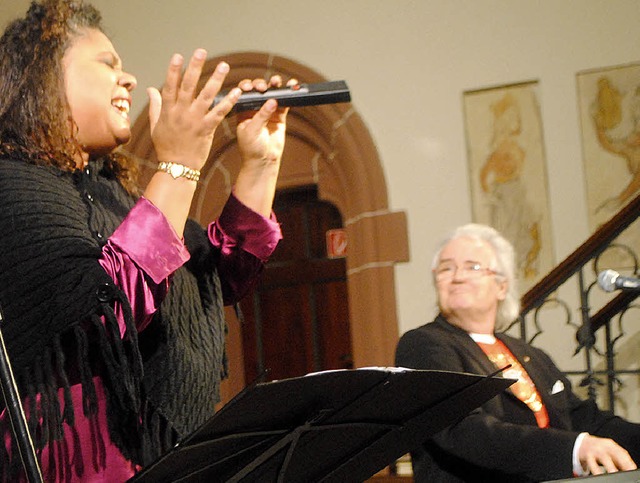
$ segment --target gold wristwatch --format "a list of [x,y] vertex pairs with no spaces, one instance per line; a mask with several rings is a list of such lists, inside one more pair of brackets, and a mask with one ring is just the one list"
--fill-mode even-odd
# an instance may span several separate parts
[[157,169],[164,172],[168,173],[175,179],[182,177],[194,181],[199,181],[200,175],[200,171],[175,162],[163,162],[158,163]]

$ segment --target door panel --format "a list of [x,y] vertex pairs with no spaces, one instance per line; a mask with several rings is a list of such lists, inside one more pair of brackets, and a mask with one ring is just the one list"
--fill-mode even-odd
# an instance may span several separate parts
[[261,362],[265,367],[258,366],[258,370],[269,369],[268,379],[281,379],[291,374],[303,374],[312,369],[311,362],[313,350],[309,336],[311,332],[311,305],[305,286],[285,286],[264,290],[260,295],[260,325],[256,328],[260,330],[259,337],[263,359]]
[[335,207],[326,202],[318,200],[315,188],[308,188],[279,192],[274,203],[274,210],[282,227],[283,238],[267,265],[259,283],[252,294],[244,299],[241,305],[244,317],[242,326],[246,382],[252,382],[266,370],[265,381],[299,376],[314,371],[352,367],[351,345],[345,259],[329,259],[326,255],[325,235],[328,230],[342,227],[341,216]]

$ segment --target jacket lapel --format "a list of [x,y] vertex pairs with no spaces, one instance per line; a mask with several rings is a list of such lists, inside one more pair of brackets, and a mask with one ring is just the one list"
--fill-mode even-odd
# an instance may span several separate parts
[[441,315],[435,321],[445,330],[450,333],[450,337],[455,337],[457,346],[463,349],[468,354],[468,360],[477,366],[477,372],[487,375],[492,374],[496,371],[495,367],[475,341],[470,337],[468,333],[446,321]]

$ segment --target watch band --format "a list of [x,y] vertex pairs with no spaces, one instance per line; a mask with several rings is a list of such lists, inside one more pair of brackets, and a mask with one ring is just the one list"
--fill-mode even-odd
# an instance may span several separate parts
[[168,173],[175,179],[182,177],[194,181],[199,181],[200,175],[200,171],[195,169],[190,168],[182,164],[173,162],[163,162],[158,163],[157,170],[162,171]]

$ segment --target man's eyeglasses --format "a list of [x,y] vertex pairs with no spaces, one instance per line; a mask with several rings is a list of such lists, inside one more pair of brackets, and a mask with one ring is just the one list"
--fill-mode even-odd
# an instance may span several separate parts
[[459,276],[457,277],[467,279],[477,279],[486,275],[500,275],[500,273],[492,269],[483,266],[479,263],[470,261],[464,263],[460,268],[454,263],[442,263],[436,267],[433,271],[436,281],[447,281],[453,279],[457,271]]

